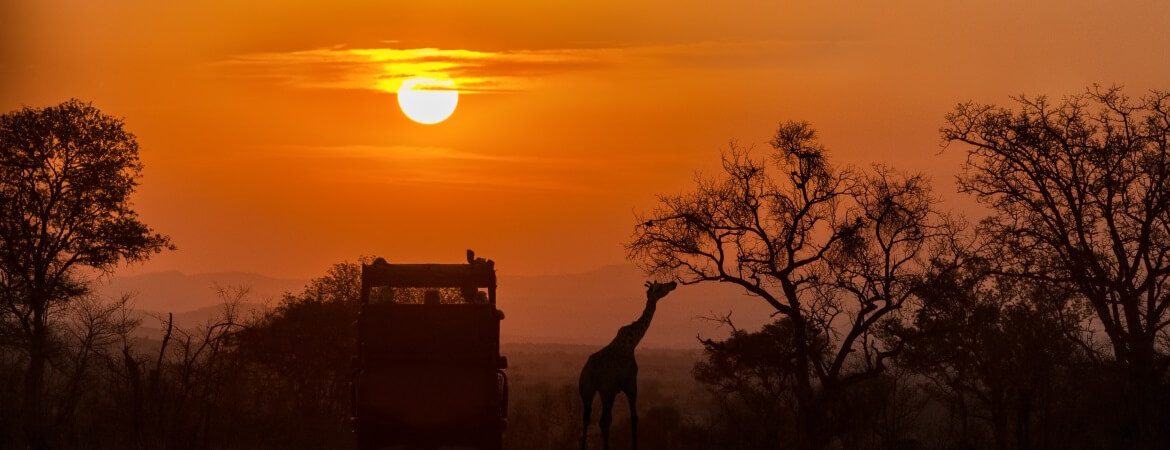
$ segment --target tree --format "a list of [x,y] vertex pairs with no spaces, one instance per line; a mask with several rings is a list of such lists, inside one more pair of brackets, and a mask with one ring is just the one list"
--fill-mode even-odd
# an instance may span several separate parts
[[783,447],[791,444],[796,433],[791,414],[795,356],[791,320],[784,318],[765,325],[761,330],[753,332],[736,328],[729,315],[717,319],[732,331],[725,340],[702,339],[706,359],[696,363],[693,372],[695,379],[704,384],[714,393],[719,404],[721,416],[735,433],[726,433],[735,438],[735,442],[722,442],[723,447],[750,448]]
[[5,316],[19,328],[21,346],[29,359],[24,379],[24,416],[26,433],[35,448],[46,444],[43,387],[51,335],[50,325],[60,306],[86,292],[83,270],[109,274],[121,261],[139,261],[172,246],[169,240],[140,221],[130,201],[142,169],[135,137],[124,129],[122,121],[101,113],[96,107],[74,100],[46,108],[24,108],[0,116],[0,298]]
[[782,123],[770,145],[775,151],[765,160],[754,159],[751,151],[733,146],[723,157],[723,177],[715,179],[699,177],[693,193],[660,198],[662,204],[636,226],[634,239],[628,246],[629,254],[652,272],[670,273],[682,284],[716,282],[733,284],[772,306],[777,313],[790,321],[793,364],[793,392],[799,413],[797,420],[805,448],[823,448],[834,432],[827,407],[848,387],[880,375],[899,348],[884,346],[878,336],[914,291],[931,241],[947,232],[946,222],[936,210],[926,178],[901,175],[879,166],[869,173],[836,169],[828,163],[824,147],[817,142],[815,130],[806,122]]
[[946,142],[967,144],[968,161],[959,179],[960,188],[994,210],[993,215],[982,222],[981,231],[995,238],[997,255],[1007,268],[1003,272],[1065,286],[1077,293],[1077,300],[1090,307],[1096,327],[1108,337],[1111,349],[1108,355],[1124,375],[1120,400],[1129,405],[1137,443],[1166,443],[1165,390],[1162,381],[1169,364],[1165,345],[1158,345],[1170,324],[1170,131],[1170,93],[1154,92],[1139,99],[1129,99],[1120,88],[1093,87],[1083,94],[1071,96],[1054,105],[1045,98],[1015,98],[1018,110],[971,103],[958,105],[941,131]]
[[972,417],[988,425],[995,448],[1025,448],[1050,446],[1058,428],[1051,412],[1058,403],[1057,398],[1067,401],[1070,396],[1062,390],[1069,380],[1070,369],[1084,359],[1071,337],[1079,331],[1083,312],[1069,306],[1069,292],[1059,287],[1033,280],[995,275],[986,259],[965,255],[957,258],[960,262],[940,263],[917,292],[920,304],[914,313],[906,349],[900,357],[901,365],[929,379],[939,396],[958,419],[953,436],[958,446],[973,446],[980,440]]
[[252,323],[236,336],[237,354],[255,380],[254,397],[261,400],[250,406],[251,411],[262,411],[270,422],[257,424],[257,428],[280,430],[280,438],[267,437],[262,446],[280,442],[285,446],[328,447],[336,442],[344,442],[353,438],[350,420],[353,361],[357,354],[356,322],[360,309],[361,264],[345,262],[333,265],[323,276],[313,279],[300,294],[287,293],[275,309]]

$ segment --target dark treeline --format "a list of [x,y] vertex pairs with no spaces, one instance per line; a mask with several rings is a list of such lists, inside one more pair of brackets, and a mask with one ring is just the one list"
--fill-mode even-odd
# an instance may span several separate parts
[[[775,308],[774,321],[759,330],[738,329],[732,315],[715,318],[726,324],[726,337],[701,340],[701,352],[641,351],[640,443],[644,448],[961,449],[1170,448],[1170,311],[1170,96],[1161,92],[1130,99],[1119,89],[1095,88],[1052,104],[1044,98],[1019,98],[1011,108],[963,103],[945,118],[942,138],[969,156],[957,184],[990,212],[972,224],[944,210],[926,177],[879,166],[861,169],[834,165],[809,123],[783,122],[766,152],[733,147],[724,154],[722,174],[698,178],[692,192],[663,196],[659,207],[638,220],[628,253],[649,272],[684,283],[729,283]],[[129,299],[98,299],[88,292],[86,278],[111,272],[119,262],[139,260],[171,247],[169,240],[138,221],[128,201],[141,169],[133,136],[89,105],[73,101],[56,107],[9,112],[0,125],[0,448],[351,448],[350,391],[360,273],[358,264],[339,263],[297,293],[286,294],[272,310],[245,312],[246,289],[222,288],[223,313],[203,324],[178,324],[169,316],[143,318],[129,310]],[[574,448],[581,428],[575,376],[592,348],[567,348],[511,354],[513,378],[506,443],[509,448]],[[622,417],[616,417],[613,436],[625,436]],[[612,439],[614,448],[628,448],[627,439]]]
[[946,116],[942,139],[968,153],[958,186],[992,211],[974,226],[945,215],[924,177],[878,166],[865,170],[833,166],[810,124],[795,122],[781,124],[766,155],[734,147],[724,155],[724,172],[715,178],[699,178],[694,192],[662,198],[661,206],[640,222],[628,250],[652,272],[671,274],[684,283],[728,283],[774,307],[777,322],[759,332],[736,331],[725,341],[704,341],[709,360],[696,367],[696,375],[729,397],[729,411],[755,423],[756,447],[839,448],[1167,448],[1170,444],[1170,403],[1166,390],[1170,313],[1170,94],[1156,92],[1131,100],[1118,88],[1095,88],[1052,105],[1046,98],[1017,98],[1015,109],[967,103]]

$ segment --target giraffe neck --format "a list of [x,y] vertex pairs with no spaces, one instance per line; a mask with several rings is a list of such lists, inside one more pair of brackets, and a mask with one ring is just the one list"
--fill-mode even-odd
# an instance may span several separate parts
[[636,321],[632,323],[642,335],[644,334],[648,328],[651,322],[656,309],[656,301],[648,299],[643,311],[640,317]]
[[648,299],[646,305],[640,317],[632,323],[621,328],[610,346],[625,350],[633,350],[639,343],[644,336],[652,320],[656,307],[656,301]]

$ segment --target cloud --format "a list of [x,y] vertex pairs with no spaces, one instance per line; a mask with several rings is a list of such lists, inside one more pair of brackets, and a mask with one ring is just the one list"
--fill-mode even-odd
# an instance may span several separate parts
[[259,53],[239,55],[215,64],[228,74],[234,76],[272,79],[290,85],[303,88],[368,89],[393,93],[397,91],[403,80],[414,77],[454,79],[461,92],[470,93],[522,90],[529,79],[554,73],[584,69],[596,66],[601,62],[588,56],[564,52],[529,51],[490,52],[460,49],[417,48],[411,49],[377,48],[329,48],[277,53]]
[[453,79],[463,94],[528,90],[535,80],[555,75],[614,67],[658,69],[788,64],[821,52],[828,46],[841,45],[839,41],[810,41],[806,42],[704,43],[647,46],[493,51],[429,48],[355,48],[337,47],[283,52],[253,53],[233,56],[214,65],[228,76],[269,79],[300,88],[355,89],[396,92],[404,79],[415,77]]

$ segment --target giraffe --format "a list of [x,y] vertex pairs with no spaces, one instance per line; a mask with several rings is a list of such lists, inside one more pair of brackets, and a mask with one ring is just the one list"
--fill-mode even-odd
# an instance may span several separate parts
[[618,392],[625,393],[630,412],[632,436],[632,449],[637,450],[637,413],[636,408],[637,386],[637,366],[634,353],[635,348],[646,333],[654,314],[657,302],[678,286],[675,282],[661,283],[646,281],[646,305],[640,317],[630,324],[620,328],[613,341],[589,357],[581,372],[579,384],[579,390],[583,404],[583,427],[581,439],[581,450],[587,449],[586,440],[594,396],[600,393],[602,404],[600,423],[604,448],[609,449],[609,429],[612,419],[612,409]]

